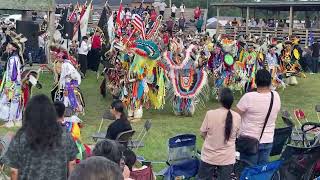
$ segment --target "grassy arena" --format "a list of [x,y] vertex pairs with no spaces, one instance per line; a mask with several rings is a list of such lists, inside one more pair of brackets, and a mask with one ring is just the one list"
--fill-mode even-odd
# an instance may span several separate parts
[[[180,133],[194,133],[198,135],[198,148],[201,149],[202,141],[199,137],[199,129],[207,109],[219,107],[217,103],[212,97],[205,108],[198,108],[194,116],[192,117],[177,117],[173,115],[169,101],[165,102],[167,103],[163,110],[145,110],[143,118],[146,119],[152,119],[152,127],[149,133],[145,139],[145,147],[138,150],[136,154],[143,155],[147,160],[160,161],[166,159],[167,151],[167,140],[168,138]],[[80,118],[84,121],[84,127],[82,130],[82,138],[85,143],[92,144],[94,143],[91,138],[92,134],[97,131],[102,115],[105,110],[109,109],[111,101],[111,97],[102,98],[99,93],[99,86],[102,79],[96,80],[96,74],[92,72],[89,72],[87,78],[83,80],[81,87],[86,103],[86,115]],[[319,90],[320,86],[320,75],[308,75],[307,79],[298,79],[300,85],[293,87],[287,87],[284,91],[280,90],[280,92],[282,103],[282,109],[287,109],[291,111],[295,108],[300,108],[304,109],[309,120],[317,121],[317,117],[313,107],[320,102]],[[43,86],[42,90],[35,89],[34,94],[44,93],[49,96],[52,85],[53,78],[52,74],[46,73],[42,73],[40,80]],[[142,121],[133,124],[135,130],[139,133],[145,120],[140,120]],[[9,130],[2,127],[0,129],[0,135],[2,135],[9,131]],[[278,120],[278,126],[282,125],[281,119]],[[18,129],[9,129],[11,131],[15,131]],[[105,122],[104,129],[108,126]],[[235,98],[239,101],[239,95]]]

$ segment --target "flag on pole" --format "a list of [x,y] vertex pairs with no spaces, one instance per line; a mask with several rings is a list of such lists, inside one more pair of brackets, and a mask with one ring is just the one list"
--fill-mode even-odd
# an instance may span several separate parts
[[145,39],[146,39],[145,29],[145,25],[143,20],[141,16],[137,14],[136,13],[133,17],[132,24],[134,27],[134,29],[141,33],[142,38]]
[[119,9],[117,13],[117,17],[116,22],[118,25],[118,27],[122,27],[122,16],[121,18],[122,14],[123,8],[122,0],[121,0]]
[[88,26],[90,15],[92,8],[92,0],[89,5],[88,5],[84,14],[80,21],[81,35],[82,37],[87,35]]
[[[87,33],[89,19],[92,6],[92,0],[88,6],[84,5],[83,6],[80,12],[80,15],[77,19],[77,23],[74,25],[73,40],[80,40],[79,37],[80,36],[85,36]],[[80,32],[81,34],[78,33]]]

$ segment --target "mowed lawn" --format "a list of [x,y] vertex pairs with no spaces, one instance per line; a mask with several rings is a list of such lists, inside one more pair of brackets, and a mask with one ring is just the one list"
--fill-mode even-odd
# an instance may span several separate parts
[[[137,150],[137,154],[142,155],[148,160],[157,161],[162,161],[166,159],[167,151],[167,140],[174,135],[184,133],[195,133],[198,137],[198,148],[200,149],[203,141],[201,139],[199,135],[199,130],[206,111],[219,106],[215,99],[212,97],[209,102],[206,103],[206,107],[199,107],[193,117],[176,117],[172,112],[171,103],[169,99],[166,102],[165,108],[161,110],[144,110],[143,120],[133,124],[136,134],[140,132],[146,119],[152,119],[152,128],[144,140],[145,147]],[[91,135],[97,131],[103,112],[109,109],[111,101],[111,97],[102,98],[99,93],[99,88],[102,77],[98,81],[96,78],[96,74],[92,72],[89,72],[86,79],[83,80],[81,87],[86,103],[86,115],[80,118],[84,121],[84,126],[81,132],[83,141],[89,144],[94,144]],[[309,120],[318,121],[316,113],[314,109],[315,105],[320,102],[319,90],[320,88],[320,75],[308,75],[307,79],[298,79],[300,85],[287,87],[284,91],[280,90],[279,92],[281,96],[282,104],[282,109],[288,110],[292,113],[293,109],[298,108],[304,109]],[[51,73],[42,73],[40,80],[44,86],[41,90],[35,89],[34,94],[44,93],[44,94],[49,95],[52,87],[53,77]],[[2,135],[9,131],[15,131],[18,129],[11,129],[9,130],[1,127],[0,131],[0,135]],[[278,126],[283,124],[279,117]],[[105,123],[103,129],[105,130],[108,124],[109,123]],[[236,98],[238,102],[239,96],[237,96]]]

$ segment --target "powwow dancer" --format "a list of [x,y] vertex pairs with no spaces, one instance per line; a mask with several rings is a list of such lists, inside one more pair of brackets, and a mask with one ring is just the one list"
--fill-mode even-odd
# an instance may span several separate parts
[[66,107],[70,109],[76,113],[84,113],[84,109],[85,105],[82,94],[79,87],[81,83],[81,76],[77,69],[75,68],[76,62],[73,57],[68,55],[65,51],[61,50],[53,50],[52,52],[55,58],[55,66],[54,70],[56,77],[54,89],[51,91],[52,99],[55,101],[62,101]]
[[16,126],[22,126],[22,119],[23,101],[22,92],[21,71],[21,67],[23,63],[23,60],[19,53],[20,48],[17,42],[11,42],[7,45],[6,50],[9,54],[8,63],[7,61],[6,71],[3,78],[0,88],[1,95],[0,96],[0,118],[6,122],[5,126],[9,128]]

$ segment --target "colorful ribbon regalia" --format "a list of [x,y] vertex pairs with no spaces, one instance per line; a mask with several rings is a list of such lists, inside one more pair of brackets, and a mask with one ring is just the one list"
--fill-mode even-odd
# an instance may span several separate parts
[[[54,70],[56,77],[56,84],[51,92],[52,98],[55,101],[61,101],[65,104],[66,108],[70,108],[76,113],[84,113],[84,109],[85,105],[82,94],[80,90],[81,78],[80,74],[76,68],[76,62],[73,57],[69,56],[63,51],[51,51],[55,58],[54,66]],[[67,57],[67,59],[63,59],[63,57]]]
[[[195,113],[196,106],[201,100],[201,95],[206,98],[209,96],[204,95],[205,93],[204,88],[207,84],[207,74],[204,66],[199,67],[199,62],[191,60],[191,54],[195,47],[196,46],[192,45],[186,50],[185,55],[177,54],[175,50],[164,52],[164,61],[167,71],[167,75],[172,87],[169,89],[173,92],[171,96],[173,99],[173,110],[176,115],[180,115],[191,116]],[[185,58],[182,61],[182,56]]]
[[7,63],[6,71],[4,74],[2,82],[0,88],[0,119],[2,119],[7,122],[14,122],[21,121],[22,119],[23,101],[22,92],[21,71],[21,67],[22,63],[18,54],[16,53],[15,53],[11,55],[10,56]]
[[81,136],[82,121],[77,117],[75,116],[70,116],[72,117],[65,118],[64,126],[65,126],[67,132],[71,134],[72,137],[75,142],[78,149],[77,159],[77,163],[78,163],[82,160],[87,159],[85,158],[91,155],[91,151],[89,147],[85,144],[82,143]]
[[147,40],[137,40],[126,48],[128,53],[133,55],[133,58],[131,58],[131,62],[127,62],[126,59],[122,60],[123,64],[128,64],[128,79],[123,88],[121,95],[121,99],[127,104],[128,110],[128,116],[137,119],[141,118],[143,114],[142,107],[148,108],[153,107],[157,109],[163,108],[165,101],[164,99],[165,95],[165,85],[164,70],[158,66],[158,61],[160,57],[160,51],[157,45],[153,41]]
[[280,64],[280,68],[285,76],[286,78],[285,80],[286,84],[293,85],[297,85],[298,83],[296,77],[297,76],[304,77],[306,76],[302,73],[302,69],[300,63],[299,65],[299,61],[301,58],[302,51],[301,49],[298,45],[299,40],[297,39],[293,39],[293,42],[287,41],[285,43],[283,50],[282,49],[280,60],[281,58]]

